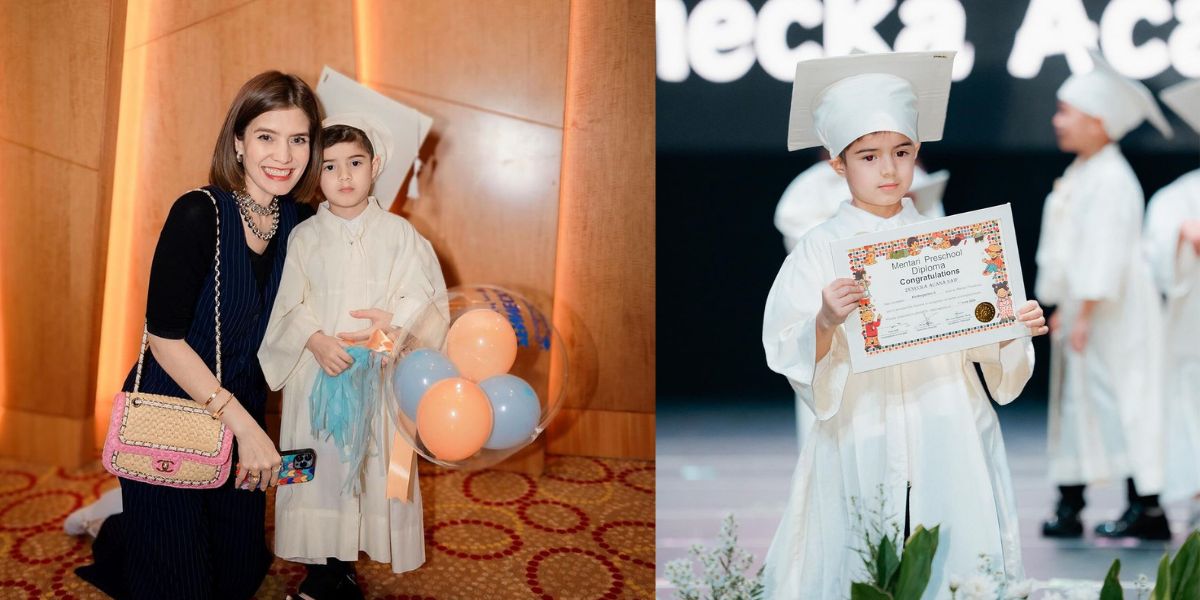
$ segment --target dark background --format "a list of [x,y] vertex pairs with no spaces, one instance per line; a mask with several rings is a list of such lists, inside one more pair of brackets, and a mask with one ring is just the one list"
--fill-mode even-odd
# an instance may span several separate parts
[[[657,152],[658,252],[659,396],[752,397],[791,395],[787,380],[767,369],[760,339],[765,298],[785,255],[782,237],[773,226],[774,209],[789,181],[819,158],[816,149],[787,153],[785,143],[791,84],[775,80],[756,66],[741,80],[724,84],[709,83],[693,73],[684,83],[657,81]],[[1064,57],[1048,57],[1038,77],[1024,81],[1010,76],[1005,67],[1015,33],[1025,13],[1027,2],[965,2],[968,40],[975,44],[975,64],[969,77],[953,85],[944,141],[923,145],[919,158],[927,170],[949,169],[951,175],[944,200],[948,215],[1011,202],[1027,290],[1032,293],[1036,270],[1034,262],[1044,198],[1073,157],[1056,151],[1050,119],[1055,109],[1054,92],[1069,73]],[[1197,166],[1200,141],[1195,133],[1167,110],[1176,138],[1168,141],[1145,123],[1122,141],[1121,148],[1141,181],[1146,197]],[[1039,365],[1028,389],[1031,396],[1045,397],[1049,352],[1045,336],[1034,341]],[[1143,22],[1135,29],[1135,42],[1153,35],[1164,39],[1176,23],[1154,28]],[[1184,78],[1170,69],[1145,83],[1154,93]],[[901,26],[895,12],[877,29],[889,44]],[[1085,2],[1090,18],[1098,22],[1105,2]],[[805,36],[788,37],[793,45]]]

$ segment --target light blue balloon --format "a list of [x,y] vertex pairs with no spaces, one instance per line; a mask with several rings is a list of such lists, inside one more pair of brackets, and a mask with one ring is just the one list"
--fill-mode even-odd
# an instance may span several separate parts
[[531,439],[540,419],[541,410],[537,395],[530,385],[520,378],[509,374],[504,374],[488,378],[480,382],[480,386],[488,397],[493,409],[494,422],[492,432],[483,448],[497,450],[511,448]]
[[412,420],[416,420],[418,404],[425,393],[433,384],[444,379],[459,376],[459,372],[445,356],[433,349],[421,348],[412,352],[399,363],[393,376],[393,385],[402,410]]

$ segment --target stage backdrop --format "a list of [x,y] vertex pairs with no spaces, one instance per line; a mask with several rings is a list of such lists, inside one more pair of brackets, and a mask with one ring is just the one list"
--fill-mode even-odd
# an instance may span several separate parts
[[[659,207],[667,223],[658,236],[664,266],[659,277],[661,327],[665,331],[658,389],[663,396],[703,397],[786,396],[792,392],[785,379],[767,369],[760,339],[765,299],[785,255],[782,238],[771,222],[778,199],[790,181],[819,158],[816,150],[787,153],[785,144],[793,69],[800,58],[849,53],[854,47],[868,51],[960,49],[944,140],[923,145],[920,156],[926,168],[951,170],[944,206],[952,213],[1011,202],[1028,290],[1037,274],[1034,262],[1044,198],[1071,158],[1055,149],[1050,119],[1055,109],[1054,92],[1072,69],[1089,69],[1086,48],[1098,44],[1115,67],[1144,81],[1153,91],[1200,74],[1200,2],[1039,0],[1008,2],[944,0],[699,0],[656,0]],[[1169,141],[1145,124],[1120,143],[1141,181],[1146,197],[1198,165],[1200,142],[1194,132],[1168,111],[1176,136]],[[1039,363],[1028,392],[1033,397],[1045,397],[1049,359],[1046,337],[1035,341]]]
[[[293,72],[312,83],[326,64],[435,117],[435,126],[422,152],[421,200],[398,200],[393,210],[409,218],[434,243],[450,283],[494,283],[511,286],[545,303],[573,352],[565,415],[548,437],[552,452],[652,458],[654,397],[653,177],[646,165],[653,148],[653,113],[643,105],[651,95],[652,57],[648,3],[514,2],[252,1],[178,2],[120,0],[103,3],[61,1],[31,4],[4,3],[0,147],[6,153],[0,176],[3,205],[18,209],[0,227],[0,315],[1,455],[72,465],[93,458],[114,393],[137,354],[150,261],[159,230],[174,199],[205,181],[214,141],[229,102],[245,79],[270,68]],[[517,461],[517,469],[539,471],[545,440]],[[609,35],[611,27],[639,35]]]

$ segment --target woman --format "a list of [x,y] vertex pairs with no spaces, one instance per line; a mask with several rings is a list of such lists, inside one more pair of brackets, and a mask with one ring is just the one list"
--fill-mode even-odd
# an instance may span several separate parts
[[[116,598],[249,598],[256,592],[272,560],[264,536],[265,489],[274,482],[281,457],[265,430],[266,385],[256,355],[278,287],[290,230],[314,211],[305,203],[314,195],[319,178],[321,110],[312,90],[298,77],[272,71],[255,76],[244,85],[231,106],[216,144],[207,188],[220,210],[205,192],[191,191],[176,201],[164,225],[152,262],[147,307],[150,352],[145,357],[141,391],[193,398],[219,417],[235,435],[233,462],[240,465],[236,477],[215,490],[185,490],[120,479],[124,512],[105,521],[93,547],[95,563],[76,570],[79,576]],[[214,249],[219,244],[222,382],[215,377],[214,302]],[[132,369],[122,389],[132,389]]]

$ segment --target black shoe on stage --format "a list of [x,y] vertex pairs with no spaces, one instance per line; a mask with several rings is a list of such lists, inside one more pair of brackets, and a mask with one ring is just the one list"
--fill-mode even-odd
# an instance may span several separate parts
[[1054,517],[1042,523],[1042,533],[1043,537],[1058,538],[1080,538],[1083,533],[1083,526],[1079,517],[1082,509],[1059,503]]
[[1146,507],[1139,504],[1132,504],[1118,520],[1105,522],[1097,525],[1095,532],[1098,537],[1111,538],[1121,538],[1134,537],[1145,540],[1170,540],[1172,536],[1167,519],[1162,508],[1158,506]]

